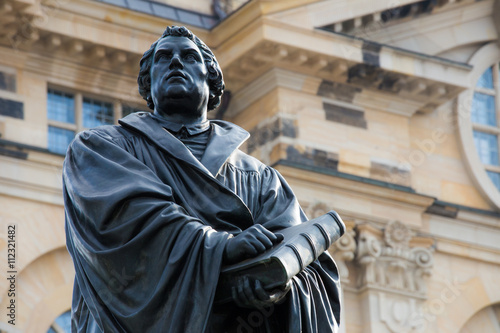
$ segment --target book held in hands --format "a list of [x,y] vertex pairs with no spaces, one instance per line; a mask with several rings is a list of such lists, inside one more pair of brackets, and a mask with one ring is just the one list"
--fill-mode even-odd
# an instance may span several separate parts
[[296,275],[315,260],[345,233],[345,226],[339,215],[335,211],[331,211],[326,214],[303,223],[276,232],[284,235],[284,240],[265,252],[257,256],[232,265],[222,267],[216,294],[216,302],[221,303],[231,301],[232,297],[231,293],[232,287],[237,285],[243,277],[247,277],[251,280],[259,280],[265,290],[270,290],[285,286],[291,278]]

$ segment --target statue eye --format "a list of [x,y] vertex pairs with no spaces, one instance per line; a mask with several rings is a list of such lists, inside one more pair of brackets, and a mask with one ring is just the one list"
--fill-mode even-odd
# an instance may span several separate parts
[[198,57],[194,54],[192,53],[188,53],[185,57],[186,60],[191,61],[197,61],[198,59]]
[[171,56],[165,53],[161,53],[156,56],[156,61],[167,60],[171,57]]

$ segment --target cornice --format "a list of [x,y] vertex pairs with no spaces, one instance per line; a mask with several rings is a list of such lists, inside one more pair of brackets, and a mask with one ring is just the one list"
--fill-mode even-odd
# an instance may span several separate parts
[[378,13],[396,7],[418,2],[418,0],[379,1],[371,1],[367,2],[362,0],[357,0],[341,1],[329,0],[316,2],[276,13],[272,14],[272,18],[291,25],[294,25],[308,29],[313,29],[317,27],[356,18],[360,18],[369,14]]
[[289,10],[295,8],[299,8],[312,3],[321,2],[324,0],[250,0],[241,7],[216,25],[212,30],[207,43],[215,48],[217,48],[241,30],[263,17],[271,15],[275,13]]
[[[8,0],[6,5],[7,11],[0,9],[0,46],[12,49],[16,52],[24,51],[84,64],[110,72],[124,73],[133,76],[137,74],[139,61],[142,55],[164,30],[167,25],[182,25],[182,23],[168,20],[139,12],[90,0],[57,1],[55,6],[50,1],[30,0]],[[187,25],[191,30],[203,40],[208,40],[209,31]]]
[[500,229],[500,218],[496,216],[486,216],[484,213],[475,211],[468,211],[460,208],[457,215],[457,219],[476,225],[481,225],[492,228]]
[[283,69],[324,80],[350,84],[377,93],[392,95],[416,104],[402,113],[410,116],[417,111],[430,112],[442,104],[450,100],[468,87],[464,80],[472,69],[469,65],[370,42],[348,36],[316,30],[309,30],[287,25],[265,18],[259,18],[223,43],[217,50],[219,60],[224,69],[225,77],[228,89],[235,93],[247,88],[250,83],[259,78],[272,68]]
[[289,10],[293,10],[295,8],[300,8],[304,6],[316,3],[322,2],[324,0],[257,0],[265,14],[271,14],[277,12],[281,12]]
[[[450,238],[443,235],[433,235],[436,239],[436,251],[454,256],[464,257],[471,260],[492,263],[498,265],[500,264],[500,250],[476,243],[476,244]],[[455,226],[450,226],[450,228],[455,228]]]
[[[224,69],[231,90],[236,91],[250,82],[271,67],[293,68],[297,72],[313,74],[326,79],[346,81],[347,72],[357,65],[365,64],[367,42],[336,34],[294,26],[268,18],[263,7],[270,5],[265,1],[255,1],[246,5],[210,32],[202,29],[193,28],[194,33],[215,47],[220,62]],[[59,6],[51,11],[47,20],[35,20],[32,16],[32,24],[36,33],[17,47],[49,54],[58,53],[76,60],[91,59],[97,64],[105,62],[118,65],[116,70],[123,71],[120,65],[137,63],[141,55],[157,37],[166,24],[176,23],[149,15],[89,0],[74,0],[70,3],[61,2]],[[400,95],[423,94],[422,98],[430,101],[431,108],[443,100],[448,100],[464,88],[460,83],[463,75],[468,69],[453,63],[445,63],[441,60],[402,50],[397,50],[380,45],[368,46],[370,52],[377,59],[377,75],[392,75],[391,81],[396,81]],[[356,68],[360,81],[364,81],[363,75],[370,75],[362,68]],[[38,7],[47,10],[42,4]]]
[[[270,92],[277,88],[284,88],[296,91],[301,93],[305,93],[305,84],[311,85],[311,89],[315,87],[316,89],[320,86],[322,79],[314,76],[310,76],[300,73],[275,67],[270,69],[253,81],[232,95],[231,106],[225,115],[229,118],[233,117]],[[351,104],[343,105],[352,108],[359,108],[359,110],[371,109],[400,115],[410,117],[418,110],[425,105],[425,102],[414,101],[396,94],[381,93],[368,90],[365,90],[355,96]],[[326,102],[342,105],[342,102],[324,97],[321,98]],[[316,94],[318,91],[310,91],[309,93]]]
[[[168,20],[179,21],[186,25],[193,27],[197,27],[209,30],[219,22],[219,18],[209,9],[214,6],[209,2],[205,2],[205,9],[198,6],[202,3],[195,3],[192,9],[177,7],[160,1],[140,0],[117,1],[115,0],[93,0],[130,10],[143,13]],[[177,2],[178,6],[181,3]],[[171,3],[173,1],[167,1]]]
[[198,36],[203,40],[208,34],[208,30],[179,21],[156,16],[126,8],[110,5],[109,4],[93,0],[73,0],[69,1],[61,1],[57,11],[76,14],[78,16],[82,16],[109,23],[111,27],[118,26],[131,30],[135,32],[139,31],[150,34],[155,40],[159,33],[160,35],[168,24],[185,25]]
[[[371,91],[395,99],[408,100],[410,107],[404,109],[403,114],[411,117],[416,111],[429,112],[453,98],[466,88],[463,78],[470,72],[470,66],[456,63],[343,35],[296,26],[275,20],[268,16],[266,6],[275,6],[267,1],[251,1],[224,21],[211,32],[202,29],[192,28],[195,33],[213,47],[225,74],[227,88],[236,94],[243,88],[273,68],[285,69],[322,80],[344,83],[362,88],[369,101]],[[52,10],[48,20],[36,20],[30,13],[34,30],[24,42],[14,46],[19,50],[34,54],[34,71],[45,74],[44,70],[68,62],[81,64],[91,72],[98,70],[109,74],[109,82],[113,81],[113,73],[135,79],[138,69],[138,63],[142,54],[158,36],[167,24],[176,23],[149,15],[89,0],[74,0],[70,3],[61,2],[60,6]],[[307,1],[294,1],[290,6],[304,5]],[[285,6],[285,2],[279,1],[274,5]],[[90,75],[83,73],[83,77],[93,80]],[[3,44],[8,46],[8,39],[3,38]],[[37,8],[48,9],[38,3]],[[395,109],[388,112],[401,112]],[[361,95],[359,102],[364,103]],[[8,0],[18,2],[22,0]]]
[[317,184],[345,190],[351,193],[355,193],[380,200],[388,200],[395,204],[398,204],[409,209],[416,209],[424,212],[426,208],[432,204],[435,198],[426,195],[415,193],[405,187],[388,183],[384,185],[380,182],[373,181],[373,184],[358,177],[360,179],[351,179],[337,175],[323,175],[318,178],[318,172],[314,170],[308,170],[278,163],[273,166],[288,179],[288,177],[301,180],[313,184]]
[[[370,31],[367,38],[382,43],[387,43],[394,44],[403,39],[411,38],[418,34],[424,35],[449,28],[455,29],[460,25],[483,18],[492,16],[493,10],[493,0],[487,0],[479,2],[462,2],[444,10],[439,11],[435,13],[412,19],[412,21],[395,22],[392,26],[387,26],[380,30],[376,31]],[[477,36],[477,38],[493,38],[484,32],[483,36]]]
[[104,91],[111,97],[120,100],[139,103],[143,102],[137,91],[136,74],[132,68],[136,66],[138,71],[138,64],[127,66],[127,63],[119,63],[122,67],[118,68],[109,64],[103,64],[100,69],[88,63],[90,59],[86,61],[82,61],[76,56],[70,61],[59,53],[55,53],[51,56],[47,54],[17,50],[14,54],[11,49],[0,46],[0,59],[8,63],[11,67],[21,68],[46,78],[49,84],[59,85],[74,89],[91,93],[100,94]]
[[[222,44],[223,44],[229,40],[235,35],[240,33],[244,29],[263,16],[263,11],[258,1],[251,0],[227,17],[213,28],[208,38],[209,39],[204,41],[210,46],[216,49],[220,48]],[[220,61],[219,56],[218,59]]]

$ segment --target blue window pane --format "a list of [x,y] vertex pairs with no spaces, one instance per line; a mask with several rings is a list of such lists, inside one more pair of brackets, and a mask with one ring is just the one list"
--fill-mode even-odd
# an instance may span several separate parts
[[68,146],[73,139],[76,132],[70,130],[49,126],[48,135],[48,147],[49,151],[61,154],[65,154]]
[[55,322],[52,326],[47,332],[48,333],[58,333],[60,332],[71,333],[71,315],[70,311],[68,311],[59,316],[55,321]]
[[83,98],[83,126],[90,128],[109,124],[113,124],[114,120],[113,112],[113,108],[112,104],[88,98]]
[[472,122],[487,125],[493,126],[497,126],[496,114],[495,105],[495,97],[493,96],[475,92],[472,104],[471,117]]
[[500,174],[496,172],[487,171],[487,173],[489,177],[497,188],[499,191],[500,189]]
[[493,68],[491,67],[484,72],[478,81],[476,87],[486,88],[488,89],[492,89],[494,88],[493,83]]
[[483,164],[494,165],[499,165],[498,146],[497,136],[492,134],[485,133],[477,131],[474,131],[473,133],[475,145],[479,155],[480,159]]
[[48,89],[47,109],[48,115],[48,119],[62,122],[74,124],[75,123],[74,100],[74,95],[52,90],[54,89]]

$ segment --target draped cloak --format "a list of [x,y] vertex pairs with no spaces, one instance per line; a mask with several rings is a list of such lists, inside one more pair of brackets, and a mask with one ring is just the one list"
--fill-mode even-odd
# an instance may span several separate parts
[[65,203],[67,246],[73,260],[76,272],[72,308],[72,332],[337,332],[340,313],[340,290],[337,268],[327,252],[292,279],[292,287],[283,303],[261,310],[239,308],[235,305],[213,305],[225,245],[228,238],[257,223],[274,232],[307,220],[293,193],[279,172],[237,149],[250,135],[236,125],[222,121],[211,121],[211,134],[201,161],[195,158],[184,144],[164,129],[147,112],[128,115],[115,126],[105,126],[80,133],[69,147],[63,169],[63,188]]

